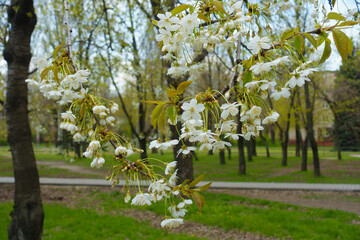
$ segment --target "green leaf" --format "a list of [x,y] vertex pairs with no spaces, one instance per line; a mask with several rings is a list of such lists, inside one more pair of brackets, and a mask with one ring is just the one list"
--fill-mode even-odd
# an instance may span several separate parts
[[319,64],[323,63],[324,62],[328,59],[331,54],[331,45],[330,47],[331,42],[327,37],[325,40],[325,45],[323,54],[319,62]]
[[209,18],[205,16],[202,12],[198,12],[198,18],[206,22],[209,22],[211,20]]
[[156,26],[158,26],[158,21],[157,20],[151,19],[152,23]]
[[317,48],[317,43],[314,37],[311,35],[307,33],[304,33],[303,36],[307,38],[311,44],[315,47],[316,50]]
[[62,48],[63,44],[62,42],[61,44],[54,49],[53,55],[53,59],[56,59],[57,57],[57,55],[60,49]]
[[205,176],[204,172],[203,174],[202,174],[194,180],[189,184],[189,187],[195,187],[197,183],[198,184],[202,179],[203,181],[203,179]]
[[167,107],[167,115],[171,122],[175,122],[176,118],[176,109],[174,105],[169,105],[171,106]]
[[217,11],[219,11],[224,14],[227,15],[227,13],[223,7],[223,4],[220,2],[215,0],[215,1],[212,2],[215,7],[216,7]]
[[168,88],[166,91],[166,95],[170,98],[174,96],[179,95],[182,93],[177,90]]
[[60,81],[58,75],[58,70],[57,66],[54,66],[53,69],[54,77],[57,83],[60,85]]
[[348,53],[348,38],[345,33],[338,29],[334,29],[332,33],[333,33],[333,38],[336,46],[344,62],[347,57]]
[[324,32],[320,34],[319,35],[317,39],[316,38],[317,44],[317,46],[323,45],[322,44],[325,40],[326,39],[328,38],[328,34]]
[[155,129],[161,112],[163,111],[165,103],[163,102],[161,103],[159,103],[154,109],[152,113],[151,119],[151,123],[154,128]]
[[166,112],[164,108],[163,111],[160,113],[158,121],[158,126],[159,130],[165,137],[167,136],[166,133]]
[[196,191],[200,191],[198,192],[203,191],[204,191],[208,190],[211,185],[213,182],[212,180],[211,182],[204,185],[198,188],[192,190]]
[[338,26],[352,26],[358,24],[359,24],[360,20],[356,21],[345,21],[337,25]]
[[80,119],[83,119],[85,113],[86,107],[86,103],[84,100],[81,105],[80,114]]
[[52,68],[48,67],[44,69],[40,74],[40,77],[42,81],[47,75],[51,69]]
[[332,0],[332,4],[333,8],[336,2],[336,0]]
[[178,91],[182,93],[187,89],[192,82],[193,81],[183,81],[185,82],[181,82],[177,88],[177,92]]
[[328,19],[331,19],[343,21],[345,20],[345,16],[344,18],[341,14],[334,12],[330,12],[327,16]]
[[193,192],[191,195],[194,201],[198,207],[201,213],[203,207],[205,206],[205,200],[203,196],[199,193],[197,192]]
[[245,71],[243,77],[243,81],[244,83],[248,83],[252,81],[253,77],[253,73],[250,71]]
[[288,29],[282,33],[281,38],[281,42],[283,42],[287,39],[293,36],[295,32],[295,29]]
[[295,47],[298,52],[301,53],[304,51],[305,43],[304,38],[300,35],[299,35],[295,37],[294,40]]
[[184,11],[190,7],[190,5],[189,5],[184,4],[180,5],[174,8],[171,12],[171,13],[173,16],[183,11]]

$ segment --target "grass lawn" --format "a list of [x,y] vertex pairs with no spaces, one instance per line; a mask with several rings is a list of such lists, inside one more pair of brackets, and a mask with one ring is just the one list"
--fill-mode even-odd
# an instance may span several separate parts
[[[253,157],[253,162],[247,162],[247,173],[244,177],[238,174],[238,163],[237,150],[233,147],[231,157],[229,160],[226,152],[226,165],[220,165],[218,153],[209,156],[206,152],[197,152],[198,161],[194,160],[194,166],[195,176],[205,172],[206,174],[205,180],[222,181],[266,182],[294,182],[317,183],[353,183],[360,184],[360,157],[356,157],[356,152],[342,152],[343,160],[338,161],[332,147],[319,147],[321,170],[322,176],[317,178],[313,178],[311,150],[309,153],[308,172],[300,172],[301,158],[295,156],[295,148],[290,145],[288,155],[288,166],[285,167],[281,166],[281,147],[270,147],[271,158],[266,158],[265,147],[257,147],[257,156]],[[54,176],[76,177],[103,178],[107,174],[104,170],[109,168],[113,162],[113,156],[111,152],[106,152],[104,156],[106,160],[104,167],[100,170],[90,168],[90,159],[80,159],[70,162],[74,155],[72,152],[67,156],[55,154],[55,149],[51,154],[51,149],[40,145],[35,147],[37,161],[57,161],[72,165],[80,166],[87,169],[91,169],[96,173],[97,170],[99,174],[88,174],[72,172],[66,169],[61,169],[54,167],[39,165],[40,175],[49,177]],[[9,152],[7,147],[0,147],[0,176],[12,176],[12,165]],[[149,154],[149,158],[157,158],[167,162],[173,161],[173,156],[172,152],[164,152],[163,155],[157,154]],[[134,155],[129,158],[134,160],[140,156]]]
[[[130,239],[137,240],[141,239],[156,240],[162,239],[173,240],[200,239],[194,236],[190,236],[185,234],[176,234],[168,233],[166,230],[156,229],[150,226],[148,222],[138,222],[132,218],[119,215],[102,214],[95,212],[97,211],[81,208],[69,208],[59,204],[45,204],[44,209],[45,213],[44,230],[42,239],[60,240],[67,239],[87,240],[94,239]],[[10,220],[9,211],[13,205],[10,203],[0,204],[0,216],[8,216],[0,218],[0,239],[7,239],[7,234],[6,230]]]
[[[264,200],[260,200],[224,194],[205,193],[206,205],[201,214],[195,206],[191,206],[184,220],[194,222],[209,226],[219,227],[224,230],[236,230],[281,238],[321,240],[339,239],[344,240],[358,240],[360,235],[360,219],[356,214],[335,210],[301,207],[294,205]],[[104,192],[99,188],[93,190],[81,199],[76,199],[77,203],[70,207],[59,204],[45,204],[44,239],[175,239],[199,239],[194,236],[183,234],[182,235],[170,233],[165,230],[154,228],[145,216],[138,216],[137,222],[134,218],[122,216],[122,212],[133,207],[123,202],[124,195],[116,191]],[[0,216],[6,216],[0,218],[0,239],[6,239],[6,227],[10,220],[8,215],[11,210],[12,203],[1,203],[0,208]],[[155,204],[147,207],[137,207],[141,210],[146,209],[161,215],[165,213],[163,204]]]

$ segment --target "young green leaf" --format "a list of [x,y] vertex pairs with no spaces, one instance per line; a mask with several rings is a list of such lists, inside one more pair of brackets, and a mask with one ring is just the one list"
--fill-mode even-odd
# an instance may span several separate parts
[[317,49],[317,45],[318,46],[316,41],[314,37],[311,35],[307,33],[304,33],[303,36],[307,38],[310,43],[316,48],[314,49]]
[[287,39],[293,36],[295,32],[295,29],[288,29],[282,33],[281,38],[281,42],[283,42]]
[[342,22],[336,26],[339,26],[337,27],[344,26],[352,26],[358,24],[359,24],[360,20],[356,21],[346,21]]
[[152,23],[156,26],[158,26],[158,21],[157,20],[151,19]]
[[160,113],[158,121],[158,127],[160,131],[165,137],[167,136],[166,133],[166,112],[164,108],[163,111]]
[[248,83],[252,81],[253,75],[254,74],[250,71],[245,71],[243,75],[243,81],[244,83]]
[[203,179],[205,176],[204,172],[203,174],[202,174],[190,183],[189,185],[190,189],[191,187],[195,187],[197,183],[198,184],[202,179],[203,181]]
[[167,115],[171,122],[175,122],[176,118],[176,110],[175,106],[171,105],[168,107],[167,108]]
[[304,38],[300,35],[299,35],[295,37],[294,40],[295,47],[298,52],[301,53],[304,51],[305,43]]
[[56,59],[57,57],[57,55],[59,51],[63,45],[63,43],[60,44],[60,45],[56,47],[53,53],[53,59]]
[[214,6],[215,6],[217,10],[226,15],[227,15],[227,13],[224,8],[222,3],[218,1],[217,2],[216,0],[212,2]]
[[330,47],[331,42],[327,37],[325,40],[325,45],[323,54],[319,62],[319,64],[320,64],[326,61],[331,54],[331,45]]
[[161,112],[163,111],[165,103],[163,102],[161,103],[159,103],[154,109],[152,113],[151,119],[151,123],[154,128],[155,129]]
[[202,12],[198,12],[198,18],[206,22],[209,22],[211,20],[209,18],[205,16]]
[[177,88],[177,92],[178,91],[182,93],[189,87],[192,82],[193,81],[183,81],[185,82],[181,82]]
[[331,19],[343,21],[345,20],[345,16],[344,18],[341,14],[334,12],[330,12],[327,16],[328,19]]
[[198,207],[201,213],[203,207],[205,206],[205,200],[204,198],[200,193],[196,192],[192,192],[191,195],[194,201]]
[[44,69],[40,74],[40,77],[42,81],[47,75],[51,69],[51,67],[48,67]]
[[180,94],[182,93],[180,92],[179,91],[174,89],[168,88],[166,91],[166,95],[170,98]]
[[171,13],[173,16],[183,11],[184,11],[190,7],[190,5],[189,5],[184,4],[180,5],[174,8],[171,12]]
[[332,33],[333,33],[333,38],[336,46],[344,62],[347,57],[348,53],[348,38],[345,33],[338,29],[334,29]]
[[204,185],[195,189],[192,190],[197,191],[199,191],[197,192],[204,191],[208,190],[208,189],[211,185],[213,182],[212,180],[211,182]]

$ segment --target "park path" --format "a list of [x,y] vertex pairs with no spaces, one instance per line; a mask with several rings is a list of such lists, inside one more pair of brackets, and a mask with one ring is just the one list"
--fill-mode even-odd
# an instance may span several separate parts
[[[56,168],[65,169],[75,173],[85,174],[89,174],[98,175],[104,176],[104,171],[95,170],[80,166],[76,165],[69,165],[69,163],[62,161],[37,161],[37,165],[43,165],[52,168]],[[107,173],[106,171],[105,174]]]
[[[256,182],[212,182],[210,189],[247,189],[270,190],[298,190],[321,191],[328,191],[351,192],[360,192],[360,184],[334,184],[312,183],[278,183]],[[43,185],[51,185],[74,186],[111,186],[110,182],[103,179],[91,179],[69,178],[51,178],[41,177],[39,182]],[[14,184],[14,177],[0,177],[0,184]],[[125,186],[125,181],[120,179],[119,186]],[[204,185],[210,182],[205,181],[201,181],[198,186]],[[147,186],[147,182],[144,182],[140,185]]]

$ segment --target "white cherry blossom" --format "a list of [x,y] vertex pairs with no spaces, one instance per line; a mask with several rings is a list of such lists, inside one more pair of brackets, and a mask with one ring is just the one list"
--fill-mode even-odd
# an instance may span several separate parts
[[270,39],[267,37],[260,38],[259,36],[255,36],[254,38],[250,39],[248,44],[247,45],[248,48],[251,49],[253,54],[257,54],[263,49],[270,49],[271,47],[270,43],[269,45]]

